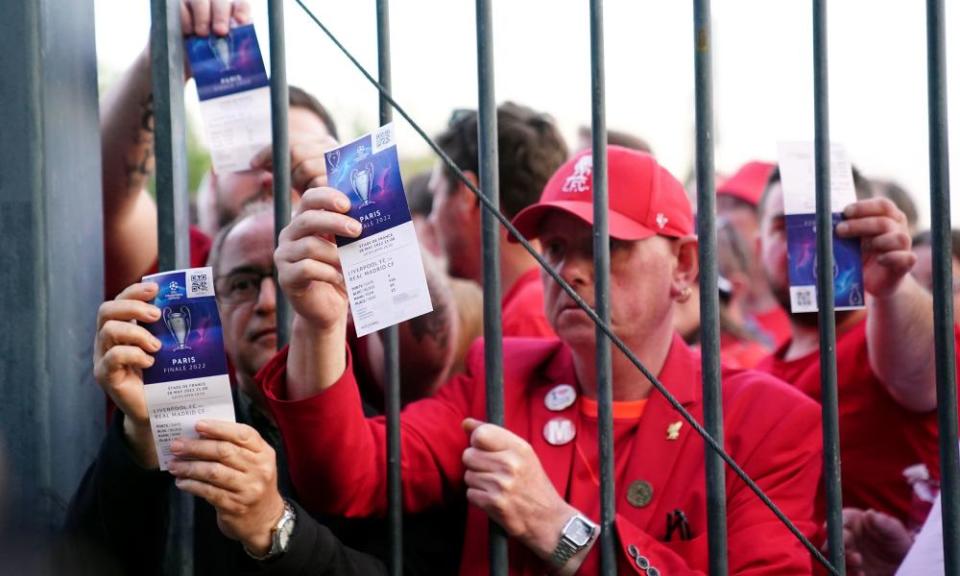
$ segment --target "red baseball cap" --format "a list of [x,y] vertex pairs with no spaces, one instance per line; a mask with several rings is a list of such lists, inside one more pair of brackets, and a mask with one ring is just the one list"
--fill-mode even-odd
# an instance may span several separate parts
[[740,199],[754,206],[758,206],[761,199],[768,180],[776,165],[771,163],[759,161],[751,161],[740,167],[736,173],[722,182],[717,188],[716,192],[718,196],[725,195]]
[[[694,233],[692,210],[683,186],[649,154],[617,146],[609,146],[607,155],[608,163],[609,232],[612,237],[622,240],[640,240],[656,235],[683,237]],[[527,239],[539,236],[541,219],[552,210],[563,210],[592,225],[593,221],[593,162],[592,151],[586,150],[575,155],[557,170],[547,183],[538,203],[528,207],[517,214],[511,222]],[[517,242],[511,235],[510,241]]]

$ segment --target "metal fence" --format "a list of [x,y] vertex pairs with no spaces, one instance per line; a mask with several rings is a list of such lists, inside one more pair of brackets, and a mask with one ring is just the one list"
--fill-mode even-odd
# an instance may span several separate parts
[[[601,566],[603,574],[616,574],[614,485],[612,431],[611,345],[623,351],[705,441],[710,574],[727,574],[725,466],[729,466],[778,515],[830,573],[844,574],[833,293],[832,279],[833,257],[831,236],[826,1],[812,1],[814,78],[818,280],[824,449],[824,481],[826,485],[829,553],[824,559],[723,450],[713,157],[712,35],[710,0],[694,0],[694,22],[698,215],[697,229],[700,242],[701,329],[704,412],[703,427],[687,412],[609,329],[609,240],[607,226],[607,183],[602,0],[589,1],[595,218],[594,253],[596,276],[596,309],[592,311],[523,238],[521,242],[551,276],[597,324],[597,363],[601,466]],[[943,0],[927,0],[927,24],[931,202],[933,238],[937,385],[946,575],[960,576],[960,469],[957,452],[957,414],[952,297],[944,41]],[[476,0],[480,174],[479,187],[472,184],[391,95],[388,1],[377,0],[379,79],[372,77],[302,1],[294,1],[380,92],[380,122],[389,122],[395,109],[476,195],[483,206],[484,326],[488,419],[498,425],[503,422],[498,223],[521,237],[498,209],[497,127],[493,53],[491,0]],[[152,46],[156,116],[157,188],[160,211],[160,269],[187,266],[186,190],[182,88],[182,44],[177,0],[153,0]],[[277,234],[289,219],[289,158],[287,124],[287,93],[283,39],[283,0],[270,0],[271,81]],[[387,370],[388,478],[391,574],[401,574],[402,525],[399,440],[399,357],[395,328],[385,333]],[[179,518],[172,541],[180,544],[177,570],[190,574],[191,515],[186,498],[175,501]],[[507,539],[501,529],[491,521],[490,556],[491,574],[507,574]],[[289,309],[279,304],[281,338],[285,340]]]

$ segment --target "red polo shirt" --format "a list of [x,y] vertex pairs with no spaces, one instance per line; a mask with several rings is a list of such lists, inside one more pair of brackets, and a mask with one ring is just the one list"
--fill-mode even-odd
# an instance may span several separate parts
[[[918,463],[925,463],[933,475],[939,477],[937,420],[935,411],[924,413],[913,412],[898,404],[871,369],[867,351],[866,323],[866,318],[837,337],[836,346],[843,506],[880,510],[907,522],[911,504],[912,491],[902,474],[905,468]],[[788,362],[783,360],[789,341],[756,367],[792,384],[819,403],[821,396],[819,351]]]
[[545,315],[543,286],[538,266],[522,274],[502,299],[502,333],[504,337],[549,338],[556,338],[555,334]]
[[752,317],[759,328],[769,337],[773,347],[778,347],[791,339],[791,327],[789,315],[783,308],[777,306],[765,312],[756,314]]

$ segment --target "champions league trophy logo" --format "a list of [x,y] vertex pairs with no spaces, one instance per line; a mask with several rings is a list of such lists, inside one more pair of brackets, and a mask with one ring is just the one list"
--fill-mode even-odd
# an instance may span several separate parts
[[212,52],[214,56],[220,65],[222,70],[229,70],[232,66],[233,40],[231,36],[218,37],[211,35],[208,41]]
[[337,172],[339,168],[340,156],[340,150],[338,149],[328,154],[327,158],[329,165],[331,174]]
[[181,306],[180,311],[176,312],[172,311],[170,307],[163,308],[163,319],[166,326],[177,342],[177,346],[172,349],[175,351],[188,350],[192,349],[185,344],[189,335],[191,327],[191,318],[188,306]]
[[373,183],[374,170],[371,163],[367,163],[363,168],[356,168],[351,172],[350,179],[352,188],[356,194],[360,197],[361,201],[360,207],[371,205],[373,203],[369,198]]

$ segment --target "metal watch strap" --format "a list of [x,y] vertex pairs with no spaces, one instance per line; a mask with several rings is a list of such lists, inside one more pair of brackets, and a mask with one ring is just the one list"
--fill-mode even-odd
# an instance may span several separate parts
[[569,560],[579,551],[579,548],[572,542],[568,539],[566,535],[561,534],[561,537],[550,558],[551,563],[557,568],[561,568],[566,565]]
[[[568,520],[561,532],[560,539],[557,544],[551,555],[550,561],[556,569],[562,569],[572,557],[582,550],[590,546],[598,534],[599,526],[595,524],[587,518],[581,514],[577,513]],[[575,522],[579,522],[591,528],[591,535],[583,545],[579,545],[568,535],[567,531]]]
[[244,546],[244,550],[248,556],[258,561],[265,561],[271,559],[285,551],[281,546],[279,537],[280,529],[288,522],[295,522],[296,518],[296,513],[294,508],[284,498],[284,511],[277,523],[271,530],[271,547],[266,554],[259,556],[252,553]]

